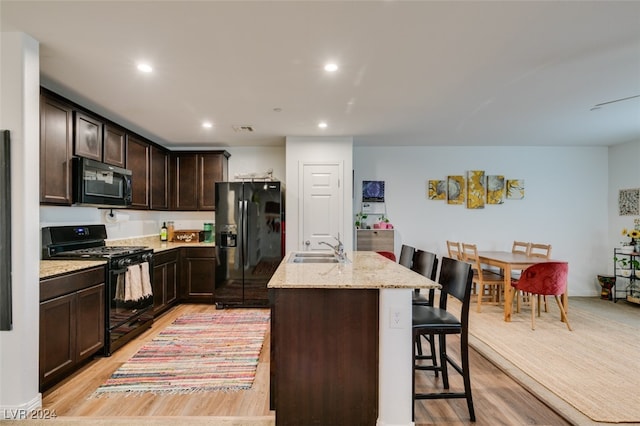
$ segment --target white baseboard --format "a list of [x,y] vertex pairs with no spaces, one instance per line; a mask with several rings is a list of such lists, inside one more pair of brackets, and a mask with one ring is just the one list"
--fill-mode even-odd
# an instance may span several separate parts
[[47,414],[41,410],[42,404],[42,394],[38,393],[32,400],[24,403],[13,406],[0,406],[0,419],[7,420],[22,420],[35,418],[36,419],[44,419]]

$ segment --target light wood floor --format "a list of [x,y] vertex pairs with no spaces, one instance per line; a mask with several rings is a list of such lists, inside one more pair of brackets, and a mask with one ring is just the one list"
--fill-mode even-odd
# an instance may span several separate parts
[[[99,424],[109,419],[110,424],[120,420],[128,424],[142,423],[193,424],[205,421],[210,425],[273,425],[275,415],[269,408],[269,333],[266,339],[259,360],[256,378],[251,390],[236,392],[212,392],[204,394],[174,395],[114,396],[88,399],[92,392],[137,351],[139,347],[151,339],[181,314],[214,310],[214,305],[180,305],[169,312],[155,322],[153,328],[107,358],[99,357],[89,363],[80,371],[43,394],[43,409],[53,412],[63,421]],[[478,425],[564,425],[569,424],[476,352],[471,350],[471,375],[474,403]],[[438,424],[455,425],[474,424],[469,421],[465,400],[433,400],[416,402],[416,425]],[[418,372],[417,382],[420,390],[440,385],[440,381],[433,377],[433,372]],[[461,385],[458,374],[452,371],[450,377],[452,390]],[[454,338],[450,338],[450,353],[456,353],[455,348],[460,343]],[[187,418],[183,416],[200,416]]]

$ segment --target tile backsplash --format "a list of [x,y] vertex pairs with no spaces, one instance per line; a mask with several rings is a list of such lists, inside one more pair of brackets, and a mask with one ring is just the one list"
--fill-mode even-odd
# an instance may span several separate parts
[[105,224],[109,240],[128,238],[134,238],[158,235],[163,222],[173,221],[175,230],[186,229],[195,229],[202,230],[205,222],[215,222],[215,212],[210,211],[206,212],[162,211],[150,211],[119,209],[100,209],[93,207],[72,207],[40,206],[40,227],[51,226]]

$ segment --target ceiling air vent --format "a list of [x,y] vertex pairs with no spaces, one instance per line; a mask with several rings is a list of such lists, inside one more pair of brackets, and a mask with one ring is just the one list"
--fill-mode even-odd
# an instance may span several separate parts
[[235,132],[243,132],[247,133],[254,132],[254,127],[250,125],[233,125],[232,127]]

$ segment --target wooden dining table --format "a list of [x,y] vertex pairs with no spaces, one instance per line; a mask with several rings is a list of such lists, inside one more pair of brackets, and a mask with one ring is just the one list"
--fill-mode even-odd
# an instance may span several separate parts
[[[534,264],[546,262],[552,262],[557,260],[555,260],[521,254],[508,251],[478,251],[479,260],[481,264],[497,267],[503,270],[504,278],[504,319],[507,323],[511,321],[512,305],[513,299],[511,281],[512,271],[523,270]],[[562,296],[562,303],[566,313],[568,310],[568,299],[566,291]]]

